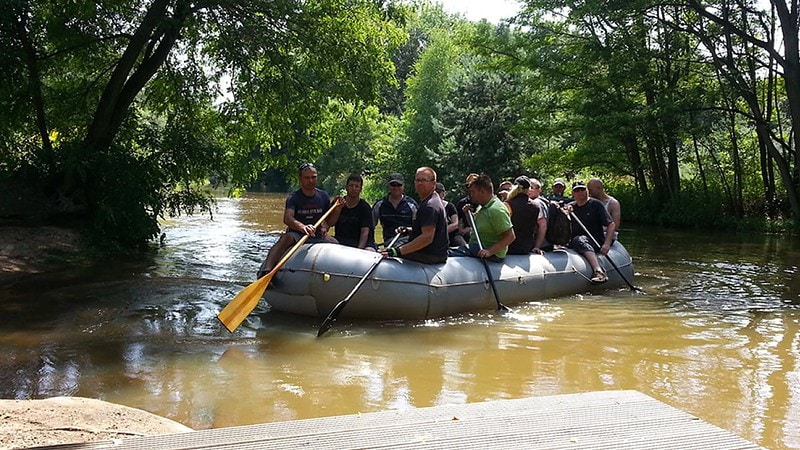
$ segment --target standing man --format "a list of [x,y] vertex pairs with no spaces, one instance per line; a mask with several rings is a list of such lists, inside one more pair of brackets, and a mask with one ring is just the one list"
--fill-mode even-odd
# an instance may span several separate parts
[[[327,212],[331,205],[329,194],[322,190],[316,188],[318,176],[317,169],[312,163],[303,163],[298,170],[298,179],[301,187],[286,198],[283,222],[287,227],[286,231],[270,249],[267,257],[258,272],[257,278],[260,278],[270,272],[287,250],[300,240],[302,236],[306,235],[310,237],[306,242],[313,243],[337,243],[336,239],[328,235],[329,224],[324,220],[319,229],[315,229],[314,224]],[[338,210],[332,213],[329,219],[332,224],[338,219]],[[344,204],[337,201],[337,206]]]
[[375,251],[373,218],[370,205],[361,197],[363,185],[363,176],[356,174],[351,174],[346,180],[346,195],[344,199],[345,205],[340,211],[338,219],[334,224],[335,228],[335,237],[340,244],[357,248]]
[[597,178],[592,178],[587,183],[587,189],[590,196],[598,200],[602,203],[614,222],[615,224],[615,238],[617,237],[621,224],[621,209],[619,201],[605,192],[603,182]]
[[[470,255],[496,262],[500,262],[505,258],[509,245],[516,239],[508,208],[494,194],[491,178],[486,175],[480,175],[470,183],[468,189],[470,199],[480,206],[474,216],[476,230],[471,239],[467,250]],[[464,209],[464,214],[469,214],[468,205]],[[478,241],[478,236],[484,249],[480,249]]]
[[445,209],[440,196],[435,192],[436,182],[436,174],[434,170],[428,167],[422,167],[416,170],[415,179],[415,189],[418,195],[422,199],[411,227],[409,241],[405,244],[382,251],[383,256],[391,256],[403,258],[427,264],[436,264],[446,262],[449,243]]
[[[586,185],[581,181],[575,181],[572,188],[572,194],[575,199],[568,206],[582,224],[574,224],[572,228],[572,239],[569,246],[583,256],[589,263],[593,270],[591,281],[595,283],[602,283],[607,281],[608,277],[600,264],[596,253],[607,255],[614,238],[615,224],[600,201],[589,197]],[[590,232],[591,237],[584,231],[584,227]],[[603,233],[605,225],[607,233]],[[595,243],[600,244],[599,249]]]
[[376,226],[380,222],[382,226],[384,243],[387,244],[396,235],[395,230],[400,227],[406,228],[412,226],[412,222],[418,208],[416,201],[404,195],[404,180],[401,174],[397,173],[393,173],[388,176],[387,184],[389,190],[387,195],[375,203],[372,208],[373,226]]
[[553,183],[552,188],[553,194],[546,198],[550,201],[556,202],[565,205],[574,199],[564,194],[566,187],[565,181],[561,178],[556,178]]

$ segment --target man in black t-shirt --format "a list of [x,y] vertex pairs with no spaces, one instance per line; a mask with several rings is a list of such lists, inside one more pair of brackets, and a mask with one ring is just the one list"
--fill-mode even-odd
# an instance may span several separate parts
[[351,174],[348,178],[346,184],[346,194],[344,198],[345,204],[341,210],[338,219],[334,225],[335,229],[335,236],[339,243],[347,246],[370,250],[375,250],[373,219],[371,206],[360,196],[363,186],[363,176],[356,174]]
[[[596,253],[607,255],[613,240],[615,225],[604,206],[600,201],[589,197],[585,183],[577,180],[573,185],[572,192],[574,199],[568,206],[582,224],[573,224],[572,229],[573,237],[568,246],[583,256],[591,266],[593,270],[592,282],[599,283],[607,281],[607,276],[599,262]],[[608,232],[604,235],[604,225]],[[589,234],[585,232],[584,227],[588,230]]]
[[[316,167],[310,163],[304,163],[299,168],[298,178],[301,188],[289,194],[286,201],[283,222],[288,227],[286,231],[270,249],[267,257],[258,272],[257,277],[260,278],[270,272],[275,266],[280,258],[305,235],[310,236],[307,243],[322,242],[337,243],[336,239],[328,235],[329,225],[325,220],[318,229],[313,225],[329,210],[331,203],[328,193],[316,188],[318,176]],[[333,224],[338,219],[338,212],[334,211],[328,219]],[[344,203],[338,203],[339,207]]]
[[416,191],[422,200],[420,204],[411,226],[409,241],[401,246],[393,247],[383,251],[384,256],[400,257],[428,264],[445,263],[447,256],[449,241],[447,231],[446,213],[440,197],[435,191],[436,177],[435,171],[427,166],[417,169],[414,180]]

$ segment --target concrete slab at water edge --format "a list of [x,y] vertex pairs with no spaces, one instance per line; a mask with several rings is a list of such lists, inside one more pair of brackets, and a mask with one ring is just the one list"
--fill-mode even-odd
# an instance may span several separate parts
[[75,449],[182,449],[195,448],[218,449],[264,448],[277,449],[313,448],[317,449],[394,448],[470,448],[583,449],[606,448],[703,449],[756,449],[760,447],[724,430],[636,391],[601,391],[593,392],[454,405],[447,405],[398,411],[388,411],[206,430],[178,434],[125,439],[114,442],[85,444]]

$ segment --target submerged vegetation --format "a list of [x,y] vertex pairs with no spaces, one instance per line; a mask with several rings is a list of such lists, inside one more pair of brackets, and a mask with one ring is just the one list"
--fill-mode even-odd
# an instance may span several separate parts
[[7,222],[76,223],[105,244],[122,249],[137,248],[159,235],[159,217],[212,210],[213,200],[203,187],[209,183],[235,189],[257,186],[284,188],[293,181],[297,164],[310,159],[318,163],[322,187],[337,192],[350,172],[367,174],[366,197],[381,196],[387,172],[410,174],[421,164],[436,168],[442,181],[456,193],[467,172],[482,171],[501,181],[523,173],[540,178],[547,187],[556,176],[572,180],[598,175],[623,205],[625,221],[680,226],[777,230],[800,229],[800,62],[796,0],[771,0],[770,4],[726,0],[667,4],[654,1],[584,3],[567,0],[525,0],[521,14],[499,24],[471,22],[446,13],[436,4],[367,0],[256,0],[72,2],[65,17],[61,1],[10,0],[0,20],[0,182],[41,207],[31,209],[0,202],[0,218]]

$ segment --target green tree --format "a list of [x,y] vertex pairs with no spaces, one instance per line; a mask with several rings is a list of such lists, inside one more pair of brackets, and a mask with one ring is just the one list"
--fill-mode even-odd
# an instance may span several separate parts
[[123,245],[139,244],[158,232],[157,218],[171,212],[209,206],[208,199],[194,186],[211,176],[238,185],[247,183],[267,167],[289,167],[297,157],[307,157],[321,152],[313,131],[324,118],[331,98],[375,102],[395,71],[389,56],[403,35],[391,18],[404,15],[394,4],[367,0],[323,0],[311,3],[294,0],[213,0],[196,3],[185,0],[120,1],[99,3],[81,0],[72,2],[65,17],[61,1],[10,0],[0,22],[0,52],[4,61],[0,74],[3,107],[2,167],[6,177],[28,172],[36,179],[45,178],[52,191],[77,211],[83,210],[94,230]]

